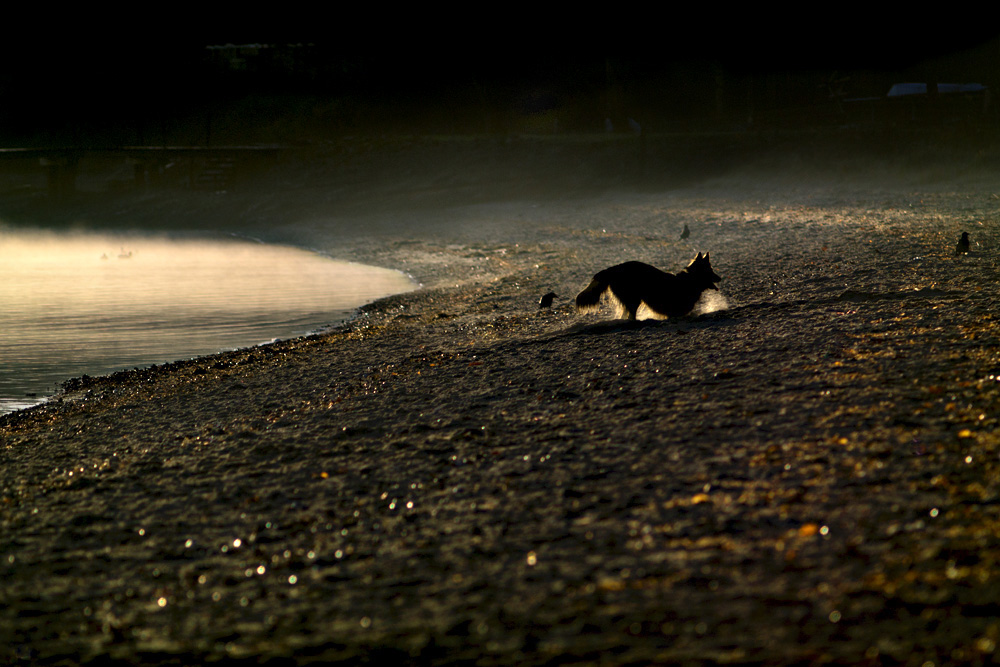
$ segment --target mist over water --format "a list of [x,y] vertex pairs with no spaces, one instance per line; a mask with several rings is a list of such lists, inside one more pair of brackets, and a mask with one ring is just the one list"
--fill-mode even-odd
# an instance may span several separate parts
[[73,376],[95,375],[264,343],[313,331],[344,319],[356,308],[379,297],[412,290],[416,284],[401,272],[332,260],[302,249],[234,240],[183,240],[149,237],[0,230],[0,414],[35,404],[55,391],[61,382]]

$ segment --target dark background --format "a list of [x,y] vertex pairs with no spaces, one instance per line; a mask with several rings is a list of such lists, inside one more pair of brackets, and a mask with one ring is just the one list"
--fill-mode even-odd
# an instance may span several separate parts
[[587,22],[534,21],[527,8],[477,9],[478,14],[418,18],[377,13],[322,21],[308,29],[190,29],[183,20],[156,24],[156,36],[137,28],[28,40],[6,46],[0,71],[0,143],[4,146],[93,146],[274,143],[305,144],[348,135],[419,134],[602,133],[617,132],[675,133],[839,128],[891,123],[991,132],[998,118],[991,100],[980,94],[929,113],[911,99],[903,109],[884,100],[890,85],[901,82],[981,83],[996,91],[1000,85],[1000,36],[972,14],[952,20],[927,14],[873,20],[861,14],[823,9],[816,16],[742,14],[712,8],[680,16],[642,14],[638,8],[603,6]]

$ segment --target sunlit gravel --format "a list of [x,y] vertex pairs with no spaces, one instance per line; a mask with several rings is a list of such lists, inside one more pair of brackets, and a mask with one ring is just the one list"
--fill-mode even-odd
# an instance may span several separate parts
[[[499,664],[808,663],[986,664],[1000,643],[1000,503],[998,248],[996,181],[986,177],[808,179],[770,174],[731,176],[670,189],[480,203],[420,213],[414,227],[354,238],[339,250],[361,261],[403,269],[425,284],[416,292],[380,300],[330,334],[68,384],[60,400],[0,419],[0,659],[41,664],[117,659],[129,664],[222,662]],[[699,251],[710,251],[726,307],[675,320],[627,322],[573,312],[572,299],[597,270],[631,258],[678,271]],[[319,221],[287,231],[333,247]],[[452,232],[417,225],[431,218],[465,222]],[[962,230],[970,233],[970,253],[954,252]],[[538,310],[539,296],[556,292],[553,309]]]

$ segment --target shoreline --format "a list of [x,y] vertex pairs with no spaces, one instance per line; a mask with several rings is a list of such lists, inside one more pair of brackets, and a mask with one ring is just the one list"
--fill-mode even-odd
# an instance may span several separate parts
[[[358,317],[331,332],[77,384],[57,403],[0,420],[0,574],[4,581],[0,656],[46,664],[219,662],[304,664],[388,659],[404,664],[879,662],[954,664],[990,660],[1000,641],[992,610],[1000,590],[1000,550],[996,543],[1000,429],[996,311],[1000,225],[992,182],[818,187],[789,178],[771,184],[730,179],[686,189],[465,206],[440,215],[469,225],[449,234],[357,240],[357,255],[421,267],[429,286],[362,307]],[[710,315],[632,324],[573,313],[571,299],[598,269],[635,258],[676,272],[700,250],[709,250],[730,308]],[[976,244],[969,256],[955,256],[954,241],[966,227]],[[551,290],[560,296],[552,310],[538,310],[537,298]],[[677,239],[683,223],[692,229],[690,243]]]
[[[420,285],[405,272],[336,259],[316,249],[218,234],[174,236],[133,231],[123,234],[54,231],[39,226],[28,229],[0,228],[0,243],[8,243],[7,256],[28,273],[9,275],[6,328],[9,340],[0,349],[7,363],[0,381],[0,415],[32,407],[58,396],[60,385],[82,376],[101,376],[127,369],[169,363],[321,332],[350,319],[358,308],[394,289],[411,291]],[[109,268],[104,246],[139,248],[142,257]],[[27,299],[27,304],[51,302],[59,305],[60,321],[18,306]],[[165,332],[147,325],[147,320],[167,311],[173,314]],[[19,255],[33,252],[59,256],[59,262],[48,259],[18,264]],[[189,316],[192,308],[203,314],[210,307],[216,308],[214,321]],[[315,284],[320,276],[332,282],[326,288]],[[91,347],[108,344],[108,354]],[[81,323],[84,316],[95,318],[93,324]],[[187,295],[198,294],[196,303]]]

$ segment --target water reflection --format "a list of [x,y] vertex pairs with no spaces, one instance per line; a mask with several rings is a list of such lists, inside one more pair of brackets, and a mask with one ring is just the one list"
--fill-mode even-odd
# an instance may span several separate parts
[[305,250],[234,240],[177,240],[143,237],[15,231],[0,229],[0,414],[29,405],[52,393],[64,379],[85,374],[93,375],[248,346],[308,332],[345,318],[355,307],[385,295],[408,291],[416,286],[400,272],[331,260]]

